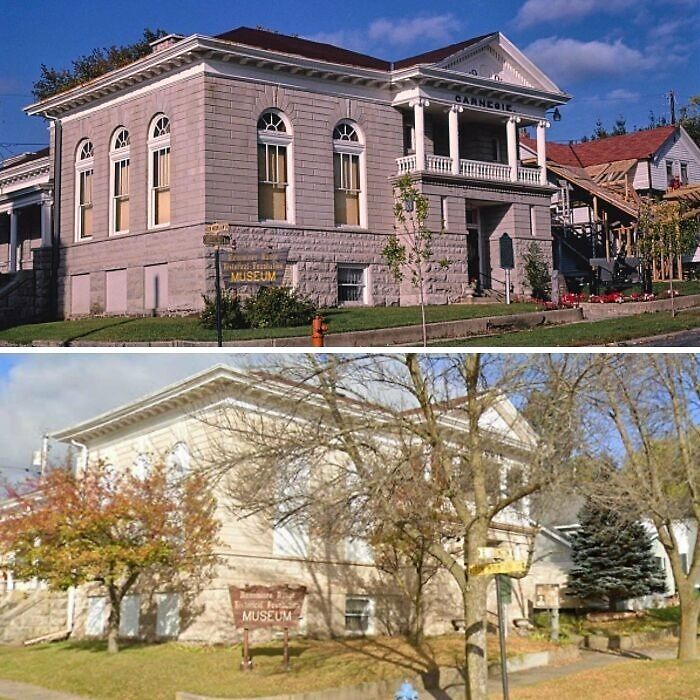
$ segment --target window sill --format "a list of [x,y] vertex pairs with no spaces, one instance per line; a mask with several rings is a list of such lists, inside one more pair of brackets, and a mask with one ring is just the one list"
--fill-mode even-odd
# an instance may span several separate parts
[[171,226],[171,222],[166,222],[166,223],[154,225],[149,225],[147,229],[149,231],[162,229],[167,228]]
[[121,230],[119,231],[114,231],[110,232],[109,236],[112,237],[117,237],[127,235],[131,232],[128,230]]
[[74,243],[78,244],[83,243],[87,243],[93,241],[93,236],[88,236],[90,237],[81,237],[75,238]]
[[335,224],[335,228],[336,230],[364,232],[368,231],[368,226],[359,225],[339,224]]

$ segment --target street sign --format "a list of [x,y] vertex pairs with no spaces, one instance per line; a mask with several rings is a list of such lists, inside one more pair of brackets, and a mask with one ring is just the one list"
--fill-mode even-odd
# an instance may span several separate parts
[[509,270],[514,268],[514,259],[513,242],[508,233],[503,233],[499,239],[500,267],[505,270]]
[[230,227],[229,223],[224,221],[217,221],[205,225],[205,233],[210,234],[225,234],[229,233]]
[[227,246],[231,245],[231,239],[230,235],[224,234],[204,234],[203,239],[203,244],[208,247],[212,247]]
[[512,573],[524,573],[527,569],[526,561],[511,559],[507,560],[471,565],[469,568],[469,573],[474,576],[485,575],[507,574]]
[[508,547],[479,547],[477,552],[479,560],[483,560],[487,561],[496,560],[512,559],[512,550]]
[[205,225],[205,233],[203,237],[203,245],[210,247],[227,246],[231,244],[231,237],[229,233],[230,227],[228,222],[222,221],[218,221]]
[[258,249],[237,249],[228,255],[222,263],[223,279],[224,288],[228,288],[245,285],[256,285],[281,286],[283,281],[289,249],[278,250]]

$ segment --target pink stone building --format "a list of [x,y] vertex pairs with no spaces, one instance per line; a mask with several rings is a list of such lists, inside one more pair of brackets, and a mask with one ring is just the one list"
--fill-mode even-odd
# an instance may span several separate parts
[[[238,248],[288,249],[286,281],[322,304],[415,304],[417,294],[408,282],[396,284],[380,254],[394,225],[392,183],[407,172],[430,200],[430,228],[437,232],[434,259],[449,259],[450,267],[431,266],[426,284],[427,299],[436,304],[460,300],[469,284],[503,292],[503,272],[498,266],[498,239],[507,231],[515,246],[514,292],[523,292],[522,253],[534,240],[551,258],[549,203],[553,191],[544,173],[547,112],[570,99],[499,32],[392,63],[325,44],[265,31],[241,28],[216,36],[169,36],[155,42],[150,56],[26,108],[28,113],[50,119],[51,169],[57,206],[53,243],[57,250],[58,314],[68,317],[93,313],[144,314],[197,310],[213,287],[213,257],[202,241],[207,222],[226,221]],[[538,165],[524,167],[519,161],[519,130],[526,125],[537,129]]]

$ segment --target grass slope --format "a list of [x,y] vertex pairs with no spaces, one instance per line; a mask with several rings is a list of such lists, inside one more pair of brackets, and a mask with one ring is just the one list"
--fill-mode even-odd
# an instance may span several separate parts
[[691,700],[700,698],[700,662],[683,663],[676,661],[630,661],[601,669],[582,672],[554,680],[511,691],[511,700],[599,700],[603,698],[613,700]]
[[[293,640],[291,644],[292,670],[286,673],[281,670],[282,652],[279,642],[253,646],[254,671],[246,674],[239,670],[241,647],[197,647],[174,643],[151,645],[132,644],[115,655],[108,655],[103,642],[67,642],[24,648],[0,647],[0,678],[31,683],[50,689],[86,695],[97,699],[172,700],[177,690],[222,697],[253,697],[352,685],[379,679],[397,679],[397,689],[401,679],[424,672],[436,664],[443,666],[456,665],[463,654],[463,638],[459,634],[430,639],[419,651],[398,638],[357,639],[344,641]],[[510,653],[521,653],[552,648],[551,643],[534,640],[509,639]],[[489,640],[489,658],[496,658],[497,642],[495,637]]]
[[[22,325],[0,331],[0,341],[16,344],[29,344],[35,341],[49,341],[66,343],[78,340],[112,342],[151,342],[175,340],[210,342],[216,342],[216,331],[201,327],[197,316],[180,317],[138,318],[89,318],[77,320]],[[322,311],[332,333],[361,330],[369,330],[409,325],[420,324],[420,307],[358,307],[353,308],[329,309]],[[521,303],[508,306],[502,304],[446,305],[428,307],[427,318],[429,323],[509,314],[537,310],[534,304]],[[230,330],[223,333],[225,341],[311,335],[310,326],[287,328]]]
[[574,346],[601,345],[673,332],[687,330],[700,327],[700,312],[683,312],[672,318],[668,312],[647,313],[633,316],[615,318],[592,322],[585,322],[562,326],[539,328],[491,336],[474,337],[462,340],[446,341],[438,344],[444,346],[495,346],[499,347]]

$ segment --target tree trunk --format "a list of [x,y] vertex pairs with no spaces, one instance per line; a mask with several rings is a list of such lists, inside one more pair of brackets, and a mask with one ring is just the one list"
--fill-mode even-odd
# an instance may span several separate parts
[[683,661],[693,661],[698,659],[698,643],[697,639],[698,631],[698,616],[700,612],[700,608],[696,594],[692,586],[688,587],[679,587],[678,591],[680,606],[680,637],[677,658]]
[[115,586],[108,586],[110,604],[110,608],[107,626],[108,630],[107,639],[108,645],[107,647],[108,653],[113,654],[119,652],[118,637],[120,623],[121,603],[121,599]]
[[484,700],[488,697],[487,648],[486,630],[487,624],[487,588],[489,577],[485,576],[469,576],[466,589],[463,593],[463,600],[465,627],[465,700]]

